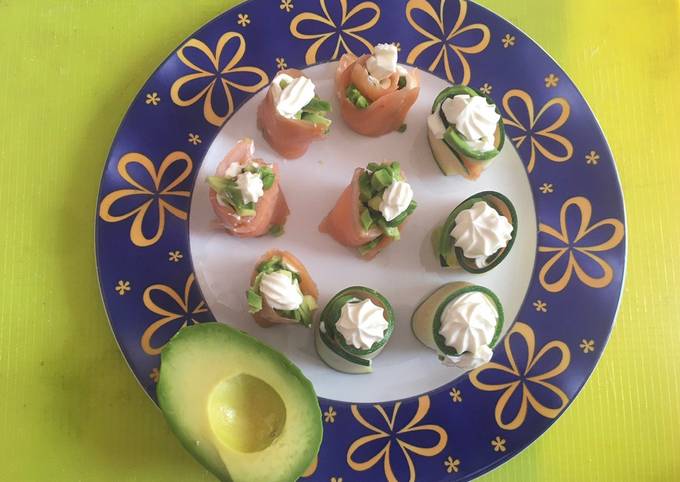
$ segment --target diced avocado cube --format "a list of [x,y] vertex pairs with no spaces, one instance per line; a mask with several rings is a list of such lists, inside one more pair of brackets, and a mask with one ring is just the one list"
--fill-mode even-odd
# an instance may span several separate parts
[[358,97],[355,103],[356,107],[360,109],[364,109],[366,108],[370,105],[367,99],[362,95]]
[[398,83],[398,89],[403,89],[407,84],[407,78],[404,76],[400,76]]
[[367,202],[371,198],[373,194],[370,181],[370,177],[368,173],[364,172],[359,178],[360,198],[361,202]]
[[309,295],[304,295],[303,299],[303,303],[309,310],[313,310],[317,309],[318,305],[316,300],[313,296]]
[[394,180],[402,180],[400,164],[397,162],[392,162],[390,165],[390,170],[392,174]]
[[392,174],[388,168],[383,168],[374,172],[371,181],[372,186],[375,191],[381,191],[385,188],[392,184],[393,180]]
[[282,90],[286,88],[289,84],[289,82],[284,79],[282,79],[279,83],[279,85]]
[[237,214],[242,217],[253,217],[257,214],[255,209],[243,208],[238,208],[237,210]]
[[364,231],[368,231],[372,226],[373,224],[373,220],[369,211],[370,210],[363,208],[365,209],[362,209],[360,217],[360,221],[364,230]]
[[333,121],[321,115],[307,112],[303,112],[301,119],[316,125],[321,125],[328,129]]
[[256,313],[262,310],[262,297],[251,288],[247,289],[247,299],[250,313]]
[[376,162],[372,162],[367,165],[367,170],[371,172],[374,172],[384,167],[382,164],[374,163]]
[[382,235],[372,241],[363,245],[359,246],[358,249],[359,254],[363,256],[364,255],[376,247],[382,238]]
[[331,106],[329,102],[321,100],[318,96],[311,100],[308,104],[303,107],[302,111],[312,113],[324,113],[331,112]]
[[380,206],[382,202],[382,197],[378,196],[374,196],[368,201],[367,205],[372,209],[375,211],[380,211]]
[[405,123],[401,125],[397,130],[399,133],[403,133],[406,132],[407,128],[407,124]]

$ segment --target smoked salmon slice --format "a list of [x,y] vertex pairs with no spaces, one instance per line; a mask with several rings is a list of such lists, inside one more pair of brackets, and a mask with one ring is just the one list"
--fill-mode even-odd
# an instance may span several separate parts
[[[227,232],[235,236],[245,238],[262,236],[267,234],[271,228],[276,226],[283,227],[290,212],[283,192],[280,185],[279,168],[277,164],[268,165],[261,161],[257,161],[262,165],[266,165],[273,170],[275,177],[272,185],[256,203],[256,216],[239,216],[231,206],[218,203],[216,190],[210,188],[209,199],[215,213]],[[223,177],[231,164],[235,162],[241,165],[246,165],[253,159],[254,151],[254,143],[252,139],[247,138],[239,141],[227,154],[216,169],[216,176]]]
[[[376,84],[370,81],[368,72],[365,66],[371,55],[367,54],[358,58],[351,54],[344,54],[339,62],[336,72],[336,91],[340,106],[341,115],[348,126],[357,133],[367,136],[376,137],[398,130],[404,123],[407,114],[416,101],[420,90],[418,69],[411,70],[406,77],[406,84],[402,89],[398,88],[399,76],[396,72],[380,84]],[[350,85],[354,85],[364,96],[372,102],[365,108],[359,108],[348,99],[347,90]]]
[[[291,253],[287,251],[277,249],[273,249],[266,252],[257,262],[251,276],[250,285],[253,285],[258,274],[257,268],[262,264],[270,260],[275,257],[281,258],[283,263],[291,268],[300,275],[300,279],[299,283],[300,291],[305,295],[310,296],[317,300],[319,296],[318,289],[316,285],[308,271],[301,261]],[[287,318],[276,312],[267,302],[266,298],[263,297],[261,310],[251,315],[259,326],[266,327],[270,327],[279,324],[293,324],[298,322],[295,319]]]
[[[360,256],[366,260],[372,260],[395,239],[394,235],[388,236],[378,224],[373,224],[369,229],[365,229],[361,219],[361,212],[369,208],[361,201],[361,190],[360,181],[363,175],[369,173],[367,169],[357,168],[354,172],[351,182],[342,193],[335,205],[319,225],[319,232],[329,235],[339,243],[350,248],[358,248]],[[416,204],[414,200],[409,205],[405,217],[394,229],[398,229],[400,234],[408,217],[415,210]],[[399,179],[405,181],[405,177],[401,173]]]
[[[283,116],[277,111],[271,85],[265,98],[258,108],[257,119],[257,126],[262,132],[264,138],[277,153],[287,159],[296,159],[304,155],[312,142],[325,138],[327,130],[326,126],[299,119],[290,119]],[[294,69],[286,69],[278,74],[286,74],[293,78],[304,76],[301,71]]]

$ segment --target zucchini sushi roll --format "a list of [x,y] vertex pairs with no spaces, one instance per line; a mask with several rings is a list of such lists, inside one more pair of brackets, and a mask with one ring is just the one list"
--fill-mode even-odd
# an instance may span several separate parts
[[372,360],[381,352],[391,336],[394,328],[394,313],[391,305],[387,299],[376,291],[366,287],[356,286],[342,290],[331,299],[322,312],[318,323],[315,328],[315,343],[318,354],[326,364],[337,371],[354,374],[367,373],[372,371]]
[[514,206],[507,197],[495,191],[484,191],[476,194],[465,200],[454,209],[443,225],[435,229],[432,234],[432,243],[435,255],[439,260],[441,266],[464,270],[475,274],[489,271],[499,264],[509,253],[513,245],[517,231],[518,221]]
[[445,89],[435,99],[430,115],[427,120],[427,128],[428,140],[434,157],[443,174],[448,176],[459,175],[471,180],[476,180],[500,152],[504,144],[505,134],[502,118],[493,100],[489,97],[467,86],[456,85]]
[[463,282],[454,282],[441,287],[429,296],[415,311],[412,317],[412,328],[415,335],[424,345],[434,350],[442,363],[448,366],[454,366],[466,370],[478,367],[490,360],[501,333],[504,321],[503,308],[497,296],[487,288]]

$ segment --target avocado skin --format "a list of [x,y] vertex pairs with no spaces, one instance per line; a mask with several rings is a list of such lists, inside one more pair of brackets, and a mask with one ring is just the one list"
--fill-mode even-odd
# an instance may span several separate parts
[[[281,353],[244,332],[235,329],[221,323],[209,322],[185,327],[179,330],[161,351],[161,373],[157,386],[157,396],[158,402],[168,424],[183,446],[193,457],[222,482],[249,482],[255,479],[239,477],[229,472],[224,462],[217,463],[183,431],[180,425],[181,414],[171,410],[170,394],[174,389],[171,374],[163,374],[163,364],[183,350],[208,341],[214,346],[218,339],[223,345],[223,350],[242,350],[244,363],[253,356],[266,358],[283,369],[290,375],[292,384],[296,385],[300,391],[305,392],[310,402],[307,407],[308,420],[313,430],[313,438],[310,442],[311,449],[307,457],[295,472],[290,474],[290,481],[297,480],[312,462],[318,453],[322,440],[323,428],[321,410],[312,383],[308,380],[297,366]],[[287,480],[276,473],[276,481]],[[278,393],[285,401],[287,393]],[[257,482],[268,482],[260,478]],[[313,403],[309,399],[313,398]]]

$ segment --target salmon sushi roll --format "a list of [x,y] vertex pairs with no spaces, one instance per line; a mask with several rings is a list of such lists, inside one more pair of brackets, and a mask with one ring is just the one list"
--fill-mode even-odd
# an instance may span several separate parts
[[277,235],[282,234],[289,210],[285,197],[280,185],[279,169],[277,164],[268,164],[260,159],[254,159],[254,141],[247,138],[239,141],[218,165],[215,175],[208,177],[207,181],[210,187],[209,199],[215,213],[227,232],[232,235],[243,238],[258,237],[268,234]]
[[319,294],[317,287],[307,270],[300,260],[288,252],[274,249],[267,252],[258,260],[251,276],[250,285],[246,293],[249,310],[254,319],[260,326],[269,327],[278,324],[299,324],[310,328],[314,312],[317,308]]
[[328,234],[342,245],[357,249],[360,256],[369,261],[393,241],[400,239],[401,232],[408,217],[415,211],[417,204],[413,197],[413,192],[397,162],[379,164],[371,163],[365,168],[356,168],[351,183],[342,193],[336,204],[319,226],[320,232]]
[[331,121],[326,116],[331,110],[330,102],[322,101],[316,93],[316,88],[313,82],[300,71],[292,68],[281,72],[275,77],[264,100],[258,107],[257,124],[267,142],[278,154],[287,159],[295,159],[304,155],[313,141],[324,139],[329,132]]
[[406,129],[405,120],[409,111],[416,101],[420,90],[418,69],[408,71],[397,63],[397,47],[391,44],[377,44],[373,55],[364,55],[358,58],[351,54],[344,54],[338,65],[336,73],[336,91],[340,104],[341,115],[347,125],[356,132],[364,136],[377,137],[399,130]]

